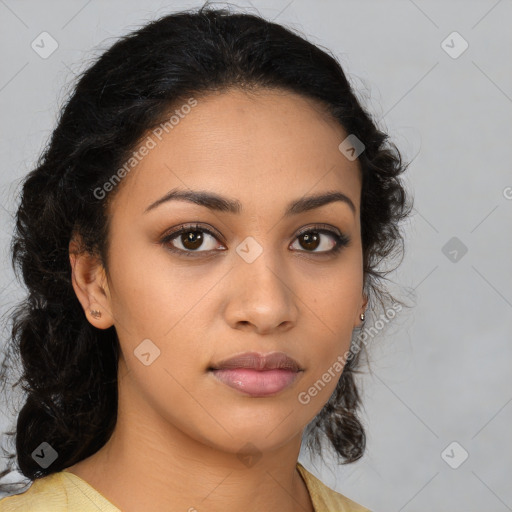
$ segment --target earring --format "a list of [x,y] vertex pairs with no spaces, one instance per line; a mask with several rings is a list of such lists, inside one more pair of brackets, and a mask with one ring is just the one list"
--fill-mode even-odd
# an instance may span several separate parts
[[102,314],[101,311],[95,310],[91,310],[90,313],[94,318],[98,318],[101,317]]
[[360,316],[361,321],[364,321],[365,319],[365,313],[361,313]]

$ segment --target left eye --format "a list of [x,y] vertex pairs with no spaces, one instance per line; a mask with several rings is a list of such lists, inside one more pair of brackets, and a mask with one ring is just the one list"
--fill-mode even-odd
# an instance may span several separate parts
[[[309,252],[319,252],[326,253],[333,252],[340,248],[344,243],[340,236],[335,232],[328,230],[321,230],[313,230],[305,231],[298,235],[297,238],[298,243]],[[330,242],[328,239],[330,236]]]

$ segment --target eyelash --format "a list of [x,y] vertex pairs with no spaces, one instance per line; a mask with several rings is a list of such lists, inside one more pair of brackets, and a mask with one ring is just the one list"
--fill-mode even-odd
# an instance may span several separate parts
[[[297,251],[304,253],[320,257],[324,257],[334,255],[338,253],[350,243],[350,238],[344,234],[339,234],[335,231],[327,227],[327,225],[321,224],[301,229],[295,236],[296,239],[305,234],[313,233],[326,234],[331,236],[335,241],[335,246],[331,249],[327,251],[319,251],[319,252],[303,250]],[[179,249],[173,246],[170,242],[184,233],[195,232],[199,232],[206,233],[218,240],[220,236],[208,229],[197,224],[191,225],[182,225],[182,226],[163,237],[160,243],[166,246],[168,250],[174,253],[188,257],[196,257],[203,253],[210,253],[213,251],[192,251]]]

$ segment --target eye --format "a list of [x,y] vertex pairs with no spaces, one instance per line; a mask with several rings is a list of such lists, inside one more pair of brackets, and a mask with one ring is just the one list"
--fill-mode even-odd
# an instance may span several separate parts
[[214,250],[217,244],[213,242],[220,237],[207,229],[196,224],[196,225],[181,226],[181,227],[164,237],[161,243],[167,245],[168,249],[174,252],[188,256],[192,256],[198,252],[209,252]]
[[343,247],[347,246],[350,241],[348,237],[340,232],[321,226],[313,226],[300,231],[297,237],[298,242],[305,250],[298,249],[301,252],[305,252],[329,254],[333,254],[339,252]]

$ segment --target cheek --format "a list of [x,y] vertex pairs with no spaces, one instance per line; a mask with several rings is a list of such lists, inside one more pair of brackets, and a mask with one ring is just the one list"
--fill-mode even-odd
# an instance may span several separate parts
[[[312,417],[320,411],[334,391],[343,372],[351,342],[353,329],[352,322],[345,319],[338,308],[332,317],[330,326],[322,331],[323,335],[318,334],[313,337],[308,359],[308,367],[297,393],[298,402],[307,408]],[[337,312],[338,317],[334,318]]]
[[143,246],[132,244],[129,251],[124,251],[119,248],[123,245],[118,243],[116,247],[112,246],[112,260],[115,264],[111,270],[112,290],[112,305],[116,323],[129,332],[130,336],[162,338],[191,311],[204,293],[204,288],[208,284],[197,278],[186,267],[172,262],[170,257],[163,248],[147,244]]
[[362,292],[363,280],[361,264],[357,258],[350,258],[334,266],[316,273],[305,284],[301,293],[306,298],[306,302],[323,322],[325,330],[334,335],[341,335],[343,339],[348,332],[352,331],[362,300]]
[[[131,368],[135,367],[143,371],[136,354],[143,351],[158,354],[151,367],[164,367],[180,376],[180,381],[189,379],[200,370],[204,357],[208,327],[203,323],[206,317],[205,304],[210,303],[205,295],[211,290],[223,275],[206,266],[202,267],[173,261],[164,249],[156,247],[143,247],[138,250],[135,246],[129,251],[111,252],[116,263],[111,272],[112,288],[112,305],[115,324],[124,357]],[[156,389],[161,389],[157,383]]]
[[346,353],[349,349],[362,298],[362,272],[360,266],[356,264],[352,266],[340,268],[338,272],[330,271],[329,276],[317,276],[315,287],[310,287],[314,292],[306,303],[308,307],[304,308],[304,314],[303,324],[310,340],[309,351],[310,370],[306,385],[310,386],[319,379],[322,379],[325,390],[318,393],[319,397],[315,400],[328,399],[341,375],[346,358]]
[[112,289],[112,306],[116,324],[116,329],[126,330],[132,338],[156,336],[171,320],[171,313],[175,308],[169,306],[177,303],[173,296],[178,294],[176,286],[169,286],[170,281],[163,268],[160,268],[141,254],[133,250],[129,252],[118,252],[115,256],[115,264],[111,271]]

